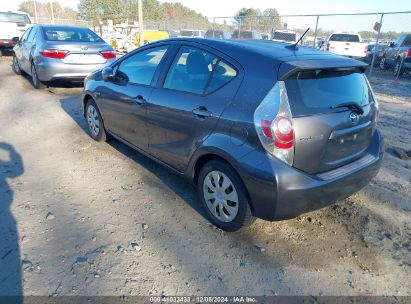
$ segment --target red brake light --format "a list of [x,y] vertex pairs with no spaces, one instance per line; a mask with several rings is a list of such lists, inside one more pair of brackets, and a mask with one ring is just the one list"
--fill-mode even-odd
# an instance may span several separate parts
[[327,43],[326,46],[325,50],[328,51],[330,50],[330,43]]
[[41,51],[40,50],[40,54],[44,56],[44,57],[56,59],[64,59],[67,55],[70,52],[65,50],[51,49],[45,49]]
[[411,57],[411,49],[410,49],[406,52],[405,57]]
[[111,59],[116,58],[116,52],[111,50],[108,50],[104,51],[100,51],[100,52],[103,57],[103,58],[107,59]]
[[[367,53],[368,51],[368,45],[366,45],[364,49],[364,53]],[[375,47],[376,47],[376,46],[375,45]]]
[[292,166],[294,155],[294,130],[292,118],[287,92],[283,81],[278,81],[257,108],[254,114],[254,122],[258,136],[264,148],[271,154],[286,163]]

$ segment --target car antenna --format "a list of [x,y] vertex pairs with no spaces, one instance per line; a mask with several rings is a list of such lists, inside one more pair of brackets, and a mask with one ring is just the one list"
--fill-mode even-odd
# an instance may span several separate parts
[[301,36],[295,44],[289,45],[285,47],[287,48],[297,50],[298,50],[298,46],[297,46],[306,34],[310,29],[309,26],[306,31]]

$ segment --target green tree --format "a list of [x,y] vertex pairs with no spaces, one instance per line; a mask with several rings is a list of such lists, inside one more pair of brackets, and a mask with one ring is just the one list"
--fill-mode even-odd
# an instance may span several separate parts
[[234,19],[237,24],[237,27],[241,25],[241,29],[248,30],[254,30],[265,33],[269,33],[273,28],[277,28],[281,25],[281,20],[278,11],[274,8],[269,8],[262,11],[258,9],[250,8],[243,8],[235,14]]
[[96,24],[100,21],[111,19],[117,22],[124,19],[125,5],[124,1],[114,0],[80,0],[78,7],[80,17],[86,20],[92,21]]

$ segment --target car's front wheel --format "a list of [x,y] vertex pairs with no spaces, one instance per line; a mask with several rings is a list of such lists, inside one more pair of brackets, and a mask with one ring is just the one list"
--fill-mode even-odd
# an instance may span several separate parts
[[198,191],[203,207],[212,223],[219,228],[226,231],[235,231],[252,224],[254,220],[250,207],[250,203],[244,186],[239,176],[228,164],[219,160],[212,160],[204,165],[200,172],[198,182]]
[[383,58],[381,58],[379,65],[379,66],[381,70],[385,70],[386,68],[386,60],[383,56]]
[[20,75],[21,75],[21,70],[19,65],[18,60],[15,54],[13,54],[12,69],[13,70],[15,74]]
[[90,133],[91,136],[94,140],[99,141],[107,141],[108,137],[104,128],[104,124],[101,115],[97,106],[94,100],[93,99],[89,99],[87,103],[85,108],[86,114],[86,118]]
[[399,59],[397,59],[395,64],[394,66],[393,73],[394,77],[401,77],[404,71],[403,72],[402,61]]
[[45,87],[45,85],[39,80],[36,68],[34,63],[32,63],[31,66],[32,84],[35,89],[41,89]]

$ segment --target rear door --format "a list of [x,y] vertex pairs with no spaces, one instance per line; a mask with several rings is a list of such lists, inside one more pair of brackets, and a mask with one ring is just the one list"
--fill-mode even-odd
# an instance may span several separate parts
[[174,168],[182,172],[186,167],[192,153],[213,130],[224,108],[234,95],[239,85],[238,71],[234,64],[207,50],[189,45],[185,45],[180,48],[174,58],[167,73],[163,75],[160,86],[154,89],[149,101],[147,115],[147,125],[150,153]]
[[339,167],[363,156],[370,143],[375,127],[376,108],[370,88],[364,74],[357,68],[350,69],[316,69],[298,72],[292,75],[285,82],[291,108],[295,130],[295,150],[294,167],[309,173],[317,173],[327,171]]
[[18,58],[20,66],[24,71],[29,72],[30,72],[30,68],[28,64],[28,61],[26,57],[26,52],[28,45],[28,38],[33,28],[28,28],[21,38],[19,43],[19,47],[17,53],[16,51],[16,55]]
[[104,84],[98,91],[100,95],[99,100],[100,107],[105,122],[105,126],[110,132],[143,150],[147,150],[146,113],[146,104],[152,93],[152,89],[151,85],[157,70],[168,49],[168,45],[164,45],[145,49],[130,56],[123,60],[116,66],[115,79]]

